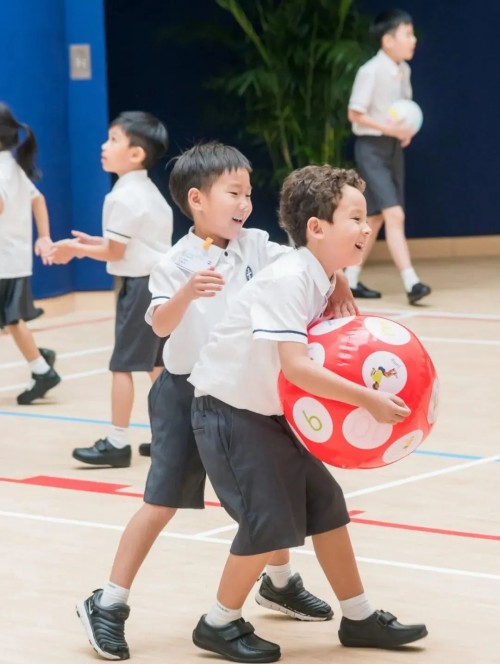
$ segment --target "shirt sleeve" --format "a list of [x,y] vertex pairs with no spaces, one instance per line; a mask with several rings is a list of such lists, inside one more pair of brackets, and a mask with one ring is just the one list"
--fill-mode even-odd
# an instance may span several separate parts
[[149,279],[149,289],[151,293],[151,301],[145,315],[145,319],[148,324],[152,326],[152,319],[155,308],[172,298],[183,285],[187,282],[188,278],[184,272],[177,267],[170,256],[166,256],[154,266]]
[[36,198],[41,195],[41,193],[34,184],[31,179],[27,176],[25,172],[20,169],[24,183],[30,197],[31,202]]
[[372,67],[362,66],[358,71],[354,82],[348,106],[349,109],[362,113],[367,113],[372,100],[375,83],[375,72]]
[[119,243],[126,244],[135,236],[138,234],[142,221],[142,213],[138,206],[128,201],[111,199],[106,202],[104,225],[103,234],[105,238]]
[[406,62],[405,65],[403,83],[403,98],[408,99],[412,99],[413,96],[411,82],[411,70],[409,66]]
[[250,314],[252,326],[252,335],[254,340],[268,340],[277,342],[288,341],[307,344],[308,304],[304,286],[299,278],[287,275],[263,282],[257,298],[251,306]]

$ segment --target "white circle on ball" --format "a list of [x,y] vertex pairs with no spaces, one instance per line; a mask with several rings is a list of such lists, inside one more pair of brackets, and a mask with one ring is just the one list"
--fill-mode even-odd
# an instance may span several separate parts
[[403,361],[396,354],[386,351],[378,351],[369,355],[365,360],[362,367],[362,375],[365,385],[373,389],[378,390],[392,394],[397,394],[406,386],[408,375],[406,367]]
[[342,317],[344,318],[331,319],[321,322],[313,326],[309,330],[309,334],[313,336],[317,336],[326,334],[332,331],[340,328],[344,326],[356,318],[354,316]]
[[316,443],[324,443],[331,438],[333,431],[333,422],[329,413],[325,407],[315,399],[311,397],[300,397],[294,405],[292,413],[294,423],[297,428],[299,433],[309,440]]
[[373,417],[366,409],[361,408],[357,408],[347,415],[342,426],[342,430],[345,440],[351,445],[357,448],[364,449],[373,449],[382,445],[390,438],[393,429],[392,425],[379,423]]
[[389,464],[397,461],[411,454],[422,442],[424,435],[423,430],[416,430],[408,433],[395,441],[384,451],[383,458],[384,463]]
[[411,339],[411,334],[409,330],[393,321],[378,317],[367,317],[364,322],[365,326],[372,335],[378,339],[390,345],[406,345]]
[[326,353],[324,347],[320,343],[314,342],[309,344],[307,349],[308,353],[310,359],[319,364],[324,365]]
[[431,426],[436,422],[438,414],[439,408],[439,401],[440,387],[439,380],[436,378],[434,381],[432,389],[428,408],[427,417],[428,422]]

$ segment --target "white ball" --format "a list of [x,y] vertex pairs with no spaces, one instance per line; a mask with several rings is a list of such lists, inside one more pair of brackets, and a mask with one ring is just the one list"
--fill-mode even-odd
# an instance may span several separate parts
[[405,124],[410,126],[416,134],[420,129],[423,122],[423,114],[421,109],[415,101],[407,99],[400,99],[393,103],[388,110],[387,114],[389,121],[396,123],[401,121]]

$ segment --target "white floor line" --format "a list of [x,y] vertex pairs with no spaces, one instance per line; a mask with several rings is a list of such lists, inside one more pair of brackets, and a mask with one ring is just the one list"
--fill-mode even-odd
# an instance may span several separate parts
[[[63,381],[69,381],[107,373],[109,373],[109,368],[99,369],[78,373],[65,375],[61,377]],[[17,384],[4,387],[0,387],[0,393],[5,392],[9,392],[14,391],[20,389],[26,389],[28,384],[26,380],[24,383]]]
[[421,474],[398,480],[378,485],[368,488],[350,492],[345,494],[346,499],[369,494],[388,489],[420,481],[437,477],[443,475],[461,471],[478,466],[496,462],[500,459],[500,454],[483,458],[469,462],[452,466],[439,470]]
[[233,530],[237,528],[237,524],[233,522],[233,524],[211,530],[198,533],[198,536],[203,538],[206,537],[210,537],[214,535]]
[[[57,353],[57,360],[65,359],[84,356],[96,354],[104,352],[110,352],[114,347],[110,345],[90,349],[71,352],[61,353]],[[10,368],[26,366],[26,360],[12,362],[0,364],[0,370]]]
[[[382,566],[395,567],[405,569],[439,574],[460,576],[491,581],[500,581],[500,574],[482,572],[417,564],[407,562],[379,559],[359,556],[355,559],[361,563]],[[116,531],[120,532],[124,530],[123,526],[55,517],[49,517],[41,515],[5,511],[1,510],[0,517],[13,518],[54,524]],[[229,547],[230,540],[202,536],[168,532],[160,533],[160,537],[190,541],[198,541],[204,543],[222,544]],[[296,548],[295,552],[302,555],[315,555],[313,551],[303,548]]]
[[481,320],[496,321],[500,322],[500,315],[494,314],[467,313],[461,312],[449,312],[429,310],[430,311],[423,311],[403,309],[386,309],[381,307],[380,309],[368,308],[363,306],[361,309],[361,314],[384,315],[382,314],[396,315],[407,318],[411,317],[420,318],[433,318],[437,317],[454,319],[461,318],[473,320]]
[[500,345],[500,340],[475,339],[457,338],[439,337],[435,337],[419,336],[420,341],[425,342],[447,343],[460,344],[479,345],[492,346],[496,346]]

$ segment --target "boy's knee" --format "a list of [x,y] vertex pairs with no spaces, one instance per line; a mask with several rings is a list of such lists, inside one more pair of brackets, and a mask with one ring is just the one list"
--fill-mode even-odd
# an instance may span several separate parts
[[403,224],[405,220],[405,214],[403,209],[399,206],[391,208],[384,210],[384,219],[386,224]]

